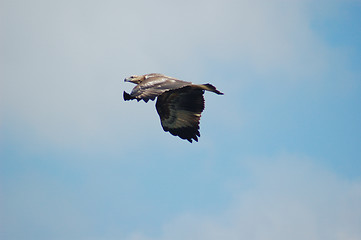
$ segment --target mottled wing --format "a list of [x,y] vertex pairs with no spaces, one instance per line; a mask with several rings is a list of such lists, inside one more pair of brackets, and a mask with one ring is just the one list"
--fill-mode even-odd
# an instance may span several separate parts
[[168,91],[159,96],[156,103],[156,108],[161,120],[161,123],[164,131],[169,131],[172,135],[177,136],[190,142],[193,140],[198,141],[198,137],[200,136],[199,127],[199,123],[202,111],[204,110],[204,100],[203,96],[204,90],[191,86],[187,86],[182,88],[174,90]]
[[165,76],[160,74],[155,74],[148,76],[143,82],[134,87],[134,88],[131,93],[130,96],[138,100],[138,101],[142,99],[146,102],[149,100],[153,100],[160,95],[167,91],[184,87],[184,86],[191,85],[192,83]]

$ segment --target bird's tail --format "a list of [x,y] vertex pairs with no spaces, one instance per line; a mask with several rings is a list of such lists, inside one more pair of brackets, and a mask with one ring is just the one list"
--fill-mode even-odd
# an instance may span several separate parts
[[206,84],[197,85],[201,88],[201,89],[213,92],[219,95],[223,95],[225,93],[223,93],[216,89],[217,88],[212,85],[208,83]]

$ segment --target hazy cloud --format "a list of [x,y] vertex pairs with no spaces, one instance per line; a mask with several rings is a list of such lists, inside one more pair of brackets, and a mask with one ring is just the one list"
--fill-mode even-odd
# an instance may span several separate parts
[[[136,111],[131,104],[123,104],[122,99],[122,90],[133,87],[122,83],[125,76],[150,72],[160,72],[194,82],[203,82],[210,81],[232,95],[245,81],[249,81],[250,72],[254,71],[268,75],[267,79],[272,78],[272,73],[282,70],[282,74],[288,75],[288,81],[294,81],[296,72],[299,79],[307,79],[299,74],[317,74],[322,66],[328,62],[328,50],[320,44],[320,40],[312,31],[309,26],[310,21],[305,3],[301,1],[174,1],[170,3],[162,1],[105,1],[101,2],[93,1],[18,1],[3,1],[2,12],[2,84],[4,88],[4,108],[8,120],[14,124],[17,118],[18,123],[55,142],[70,143],[69,134],[74,141],[83,142],[96,137],[124,134],[128,138],[131,134],[121,121],[135,123],[134,119],[149,119],[148,116],[156,116],[153,107],[138,104]],[[216,76],[217,71],[209,72],[210,64],[217,64],[217,69],[225,68],[230,64],[236,66],[227,76],[228,81],[233,83],[232,88]],[[139,127],[147,128],[149,121],[137,122]],[[238,65],[251,70],[247,73],[240,73]],[[230,110],[224,113],[235,115]],[[241,74],[245,75],[240,82]]]
[[[339,14],[341,1],[231,0],[166,1],[124,0],[87,1],[79,0],[49,1],[2,0],[0,11],[1,42],[0,47],[0,138],[1,215],[0,239],[125,239],[129,240],[202,239],[361,239],[361,182],[349,176],[359,176],[359,99],[359,70],[346,51],[329,43],[335,38],[327,36],[323,40],[313,23],[321,15],[337,34],[344,32],[333,29],[334,20],[327,17]],[[128,91],[134,86],[122,82],[125,76],[150,72],[160,72],[189,81],[200,83],[211,82],[226,95],[206,94],[206,108],[202,115],[201,128],[202,138],[198,144],[190,144],[163,132],[153,103],[123,102],[122,91]],[[283,150],[287,152],[299,152],[314,158],[286,155],[268,157]],[[346,20],[348,24],[361,22]],[[348,68],[351,61],[355,69]],[[322,161],[326,166],[315,164]]]
[[[361,183],[357,181],[351,181],[343,179],[336,175],[313,163],[309,159],[296,156],[284,155],[271,159],[250,159],[248,169],[252,180],[246,182],[252,186],[247,190],[238,191],[236,200],[228,210],[218,215],[201,215],[189,212],[176,217],[163,225],[159,237],[152,237],[140,232],[132,234],[128,240],[204,239],[315,239],[361,239],[361,231],[359,227],[361,223]],[[240,187],[245,188],[242,182],[238,182]]]

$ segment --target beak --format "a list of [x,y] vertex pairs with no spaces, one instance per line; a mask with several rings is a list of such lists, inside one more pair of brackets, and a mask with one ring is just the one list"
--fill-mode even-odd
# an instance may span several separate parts
[[136,75],[133,75],[129,77],[124,79],[124,83],[125,82],[137,83],[138,81],[138,79]]

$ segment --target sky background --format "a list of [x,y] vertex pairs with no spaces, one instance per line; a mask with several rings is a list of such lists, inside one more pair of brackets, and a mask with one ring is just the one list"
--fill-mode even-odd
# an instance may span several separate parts
[[[176,1],[114,0],[93,1],[75,0],[51,1],[0,0],[0,238],[6,240],[176,240],[193,239],[202,240],[235,239],[314,240],[361,240],[361,1],[353,0],[271,0],[209,0]],[[157,72],[195,83],[211,83],[226,95],[205,94],[206,107],[201,120],[201,137],[198,143],[190,143],[163,132],[153,102],[123,102],[122,91],[130,92],[134,85],[122,82],[124,78],[134,74]]]

